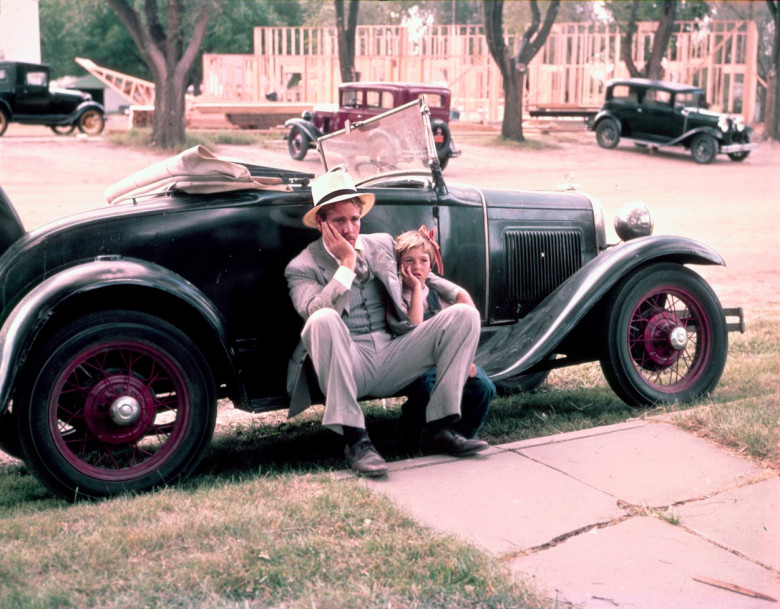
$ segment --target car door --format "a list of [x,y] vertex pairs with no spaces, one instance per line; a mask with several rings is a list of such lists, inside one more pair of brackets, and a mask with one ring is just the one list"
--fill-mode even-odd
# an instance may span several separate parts
[[616,119],[620,122],[621,130],[621,136],[626,137],[634,137],[636,129],[640,122],[641,117],[640,100],[644,92],[644,88],[633,85],[625,84],[617,84],[613,88],[607,104],[607,108]]
[[649,141],[658,142],[665,142],[675,138],[679,135],[681,127],[676,120],[672,105],[673,97],[671,91],[651,87],[646,90],[639,107],[635,132],[637,136]]
[[18,66],[17,71],[17,82],[16,115],[33,115],[50,114],[49,76],[48,71],[39,67],[28,67]]

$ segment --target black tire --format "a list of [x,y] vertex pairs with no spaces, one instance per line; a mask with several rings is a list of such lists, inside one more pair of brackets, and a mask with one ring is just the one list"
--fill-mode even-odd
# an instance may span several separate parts
[[197,465],[212,437],[216,415],[215,387],[211,372],[199,348],[174,326],[151,315],[128,311],[91,314],[73,322],[54,334],[34,355],[22,387],[29,387],[29,393],[14,404],[19,434],[26,463],[39,480],[58,496],[71,501],[81,497],[100,498],[128,492],[142,492],[159,485],[175,483],[190,473]]
[[692,139],[690,151],[694,161],[700,164],[708,164],[712,162],[717,155],[719,147],[717,140],[712,136],[705,133],[700,133]]
[[87,110],[78,118],[78,129],[83,133],[89,136],[94,136],[99,135],[103,131],[105,123],[103,114],[99,110],[90,109],[92,110]]
[[288,151],[292,159],[300,161],[305,158],[309,148],[310,141],[308,137],[301,128],[293,127],[290,132],[288,139]]
[[[728,153],[727,155],[729,159],[735,162],[740,162],[745,160],[749,156],[750,152],[749,150],[747,151],[738,152],[732,153]],[[750,137],[745,135],[744,143],[750,143]]]
[[51,130],[58,135],[68,135],[72,133],[76,128],[76,124],[72,124],[68,125],[50,125]]
[[522,392],[531,393],[537,390],[546,380],[550,373],[550,370],[527,374],[523,374],[500,381],[494,381],[499,396],[506,396]]
[[4,452],[9,455],[18,459],[23,459],[22,449],[17,430],[16,419],[12,411],[7,410],[4,414],[0,416],[0,451]]
[[0,138],[4,134],[7,129],[9,122],[9,118],[4,110],[0,109]]
[[620,138],[620,129],[616,121],[610,118],[607,118],[600,121],[596,128],[596,136],[597,142],[602,148],[609,149],[613,149],[618,145]]
[[631,274],[613,289],[607,301],[605,332],[602,344],[601,367],[609,384],[618,396],[631,406],[644,406],[658,403],[687,402],[710,393],[716,386],[725,367],[728,345],[727,330],[721,305],[709,285],[696,273],[678,264],[658,263]]

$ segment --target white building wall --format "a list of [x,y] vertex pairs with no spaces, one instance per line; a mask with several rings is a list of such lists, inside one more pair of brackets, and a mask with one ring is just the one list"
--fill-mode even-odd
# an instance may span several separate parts
[[0,60],[39,63],[41,59],[39,19],[39,0],[0,0]]

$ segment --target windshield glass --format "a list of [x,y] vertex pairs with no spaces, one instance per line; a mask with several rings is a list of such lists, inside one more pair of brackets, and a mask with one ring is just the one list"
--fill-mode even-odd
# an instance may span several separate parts
[[424,171],[430,173],[432,159],[437,159],[428,117],[428,108],[421,99],[386,113],[325,136],[317,140],[325,170],[343,164],[356,181],[381,175],[412,171],[417,172]]

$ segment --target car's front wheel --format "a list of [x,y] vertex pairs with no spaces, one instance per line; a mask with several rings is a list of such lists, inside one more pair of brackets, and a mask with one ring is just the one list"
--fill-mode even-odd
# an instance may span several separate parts
[[299,161],[305,159],[309,146],[309,139],[302,129],[295,127],[293,127],[290,132],[288,139],[288,151],[292,159]]
[[103,131],[105,122],[102,113],[96,110],[87,110],[78,118],[78,127],[81,132],[89,136],[94,136],[98,135]]
[[700,164],[707,164],[712,162],[718,154],[718,141],[712,136],[703,132],[693,139],[690,150],[694,161]]
[[0,109],[0,137],[4,134],[8,126],[9,122],[9,118],[4,110]]
[[[746,159],[749,156],[750,152],[749,150],[747,151],[743,151],[739,152],[729,153],[728,154],[729,159],[735,162],[740,162]],[[750,137],[746,135],[744,143],[750,143]]]
[[686,402],[707,394],[715,388],[725,367],[727,351],[727,331],[721,305],[709,285],[696,273],[678,264],[660,263],[648,267],[626,278],[613,290],[607,303],[605,331],[602,342],[601,366],[607,381],[620,398],[630,405],[640,406],[678,401]]
[[126,492],[139,492],[181,479],[194,469],[211,439],[216,417],[215,383],[200,349],[173,325],[151,315],[128,311],[87,315],[56,332],[37,353],[30,365],[23,386],[29,387],[27,394],[14,403],[20,440],[26,462],[38,479],[57,495],[69,500],[81,497],[107,497]]
[[609,149],[613,149],[618,145],[620,137],[620,130],[616,121],[610,118],[606,118],[599,122],[596,128],[596,138],[598,143],[602,148]]

